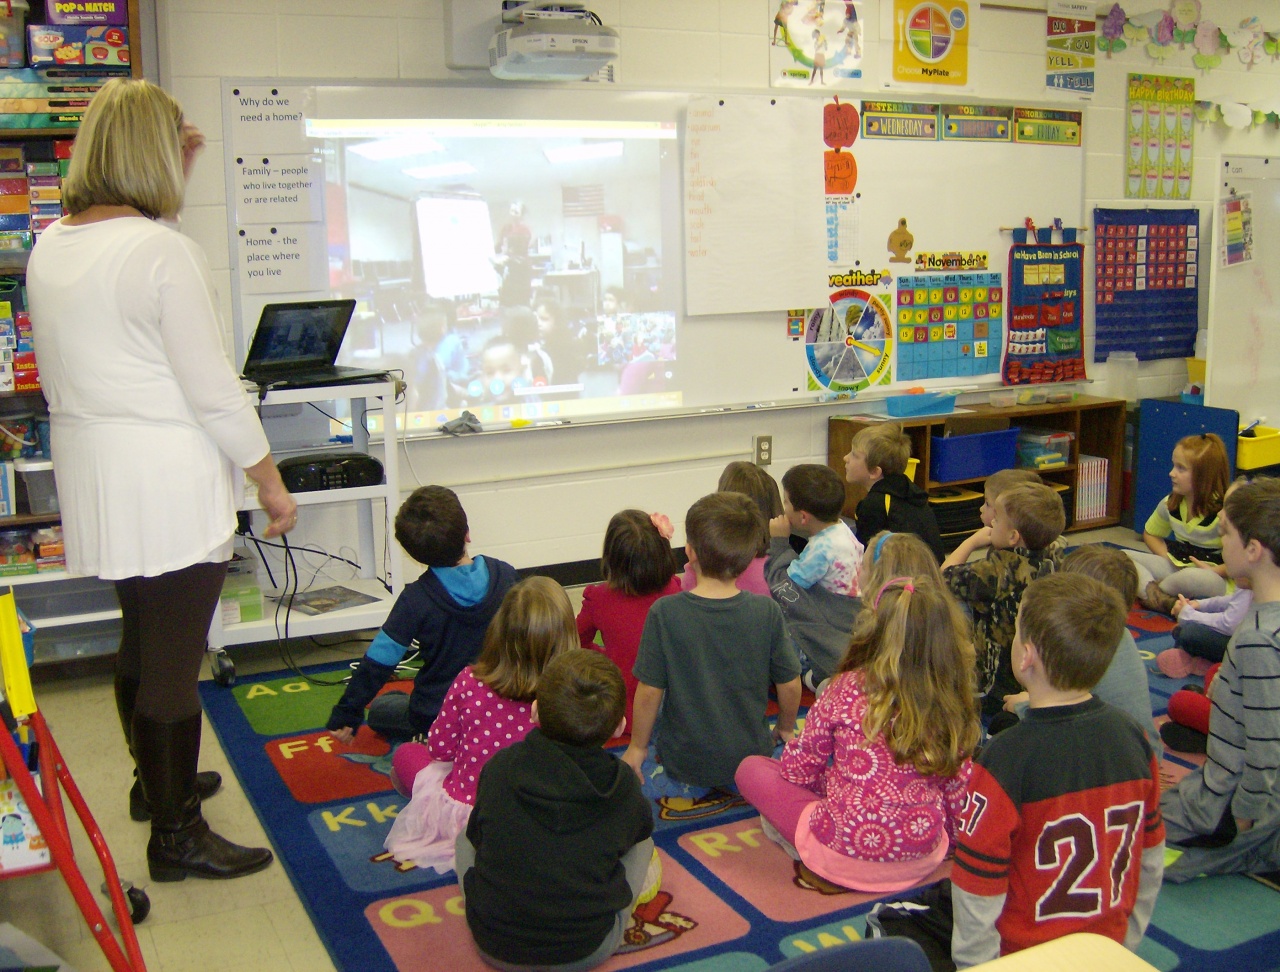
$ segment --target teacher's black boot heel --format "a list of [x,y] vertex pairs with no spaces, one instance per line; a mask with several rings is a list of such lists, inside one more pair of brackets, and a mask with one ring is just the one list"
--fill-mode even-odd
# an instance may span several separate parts
[[262,870],[272,862],[273,856],[269,849],[241,847],[214,833],[203,818],[196,788],[196,762],[198,758],[202,716],[198,713],[178,722],[160,722],[135,714],[133,724],[134,751],[144,795],[152,813],[152,834],[146,851],[151,879],[158,882],[180,881],[189,876],[217,879],[235,878]]

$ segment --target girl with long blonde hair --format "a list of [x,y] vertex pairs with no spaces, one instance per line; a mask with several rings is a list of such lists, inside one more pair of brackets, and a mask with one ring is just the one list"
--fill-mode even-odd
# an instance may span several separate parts
[[744,797],[761,811],[765,831],[818,876],[837,885],[873,893],[894,893],[922,882],[943,861],[954,841],[957,818],[964,804],[979,727],[974,692],[974,657],[968,625],[957,603],[939,583],[923,574],[898,576],[867,590],[868,606],[856,620],[849,648],[836,675],[808,712],[802,734],[786,746],[779,761],[753,756],[743,761],[735,778]]

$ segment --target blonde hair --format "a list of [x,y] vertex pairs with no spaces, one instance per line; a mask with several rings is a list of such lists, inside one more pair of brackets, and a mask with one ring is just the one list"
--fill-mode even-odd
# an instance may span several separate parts
[[1011,468],[998,471],[989,476],[984,483],[984,492],[986,500],[991,503],[1004,492],[1016,485],[1025,484],[1040,484],[1044,482],[1037,473],[1030,469],[1020,468]]
[[904,472],[911,457],[911,441],[898,423],[867,426],[856,433],[851,442],[850,451],[861,456],[868,471],[879,467],[883,476]]
[[579,646],[575,620],[569,598],[561,586],[549,578],[534,576],[515,584],[507,593],[487,629],[480,655],[473,668],[473,675],[498,695],[514,701],[531,702],[535,698],[540,676],[547,663],[560,653]]
[[866,545],[863,556],[864,571],[861,581],[865,588],[863,594],[877,591],[891,578],[903,576],[924,576],[947,591],[937,560],[929,546],[916,534],[881,531],[872,537]]
[[151,219],[176,217],[182,206],[185,191],[180,134],[183,116],[180,104],[163,89],[142,79],[115,78],[103,85],[92,99],[82,118],[62,193],[63,207],[73,216],[95,205],[132,206]]
[[1019,484],[1006,489],[995,498],[995,503],[1002,507],[1010,522],[1020,535],[1023,546],[1032,551],[1044,550],[1059,537],[1065,528],[1065,511],[1060,495],[1051,487],[1041,482]]
[[868,743],[880,734],[899,765],[909,763],[923,775],[953,776],[976,746],[980,733],[975,697],[975,655],[968,622],[958,604],[943,587],[925,575],[895,578],[877,590],[872,607],[859,613],[840,672],[862,671],[867,702],[862,728]]

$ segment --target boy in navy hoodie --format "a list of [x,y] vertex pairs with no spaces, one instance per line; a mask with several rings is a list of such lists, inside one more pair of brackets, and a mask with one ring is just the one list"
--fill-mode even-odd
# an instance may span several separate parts
[[557,655],[546,667],[539,680],[532,716],[537,725],[524,740],[498,752],[481,770],[474,810],[456,845],[456,870],[465,899],[466,918],[482,957],[497,968],[571,969],[582,972],[604,962],[620,944],[637,902],[655,895],[661,876],[652,842],[653,818],[633,770],[600,747],[624,729],[625,687],[617,665],[599,653],[577,649]]
[[[369,727],[396,743],[427,734],[438,713],[446,691],[463,668],[476,660],[488,625],[517,576],[512,565],[488,556],[471,557],[466,548],[471,539],[466,515],[454,491],[433,484],[415,490],[396,513],[395,538],[412,558],[430,568],[402,591],[332,711],[326,726],[336,740],[349,744],[364,719],[367,705]],[[398,691],[377,695],[416,642],[422,664],[410,696]]]

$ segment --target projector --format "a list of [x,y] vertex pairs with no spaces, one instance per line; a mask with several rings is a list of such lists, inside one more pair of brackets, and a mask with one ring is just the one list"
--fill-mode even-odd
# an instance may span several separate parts
[[619,35],[614,29],[585,20],[568,18],[532,18],[494,33],[488,45],[490,71],[495,77],[507,80],[571,81],[585,79],[616,59],[619,52]]

